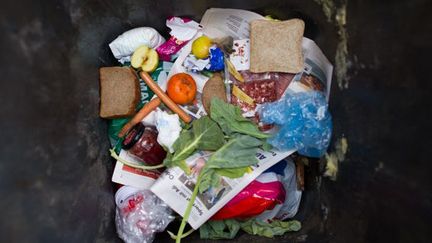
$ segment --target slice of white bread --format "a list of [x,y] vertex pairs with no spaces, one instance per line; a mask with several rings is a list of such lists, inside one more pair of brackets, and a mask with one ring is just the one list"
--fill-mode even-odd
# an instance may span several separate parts
[[99,69],[100,79],[100,95],[101,99],[100,104],[100,117],[105,118],[115,118],[128,117],[134,115],[136,107],[140,99],[140,90],[139,81],[134,70],[128,67],[103,67]]
[[285,21],[257,20],[252,21],[250,27],[250,71],[258,73],[267,72],[274,72],[297,73],[302,71],[304,66],[304,62],[302,50],[302,41],[305,24],[301,19],[293,19]]

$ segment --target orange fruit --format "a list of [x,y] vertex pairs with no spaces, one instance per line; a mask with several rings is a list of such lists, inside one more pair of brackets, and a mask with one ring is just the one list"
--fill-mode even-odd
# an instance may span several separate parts
[[167,95],[176,103],[182,105],[188,104],[192,102],[195,98],[197,90],[196,84],[194,79],[189,74],[185,73],[179,73],[172,76],[169,80],[167,86]]

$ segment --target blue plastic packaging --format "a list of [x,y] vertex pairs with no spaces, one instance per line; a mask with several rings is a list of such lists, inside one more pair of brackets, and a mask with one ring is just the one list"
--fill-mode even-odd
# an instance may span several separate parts
[[210,62],[208,66],[206,68],[210,71],[220,71],[224,69],[224,55],[221,49],[217,47],[211,47],[210,50]]
[[274,147],[281,150],[290,149],[297,149],[299,154],[311,157],[320,157],[324,155],[329,145],[332,131],[332,122],[325,96],[320,92],[313,91],[309,92],[288,93],[280,100],[276,102],[264,104],[260,109],[260,115],[262,123],[275,124],[280,127],[279,131],[272,137],[267,140]]

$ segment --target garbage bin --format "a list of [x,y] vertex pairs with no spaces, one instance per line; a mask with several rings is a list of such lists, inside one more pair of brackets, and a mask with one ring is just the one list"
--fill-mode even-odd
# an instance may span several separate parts
[[[106,1],[84,0],[59,1],[55,0],[37,1],[2,1],[0,28],[1,111],[0,128],[2,137],[0,173],[1,210],[0,237],[3,242],[119,242],[114,228],[114,190],[110,181],[113,165],[108,153],[107,122],[98,117],[99,99],[98,67],[116,65],[107,44],[125,30],[140,26],[151,26],[166,34],[165,19],[171,15],[188,16],[198,21],[208,7],[241,8],[283,19],[298,17],[306,21],[306,36],[314,40],[336,66],[329,107],[334,117],[334,141],[343,136],[348,139],[349,150],[347,159],[341,163],[336,182],[317,176],[323,166],[308,167],[307,191],[304,195],[298,217],[304,223],[301,231],[273,239],[254,237],[244,234],[235,239],[240,242],[430,242],[429,235],[432,212],[432,190],[427,152],[431,145],[429,122],[427,111],[431,104],[430,94],[431,85],[426,76],[431,45],[432,21],[429,12],[432,6],[428,0],[413,0],[404,2],[339,0],[232,1]],[[160,234],[155,241],[164,242],[168,240],[167,234]],[[196,234],[188,238],[192,242],[198,242],[200,237]]]

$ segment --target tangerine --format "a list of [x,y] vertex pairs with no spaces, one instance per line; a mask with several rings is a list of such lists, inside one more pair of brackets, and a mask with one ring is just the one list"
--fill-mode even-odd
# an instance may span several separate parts
[[197,89],[196,83],[192,76],[186,73],[179,73],[172,76],[169,80],[167,86],[167,95],[176,103],[182,105],[189,104],[194,100],[196,95]]

